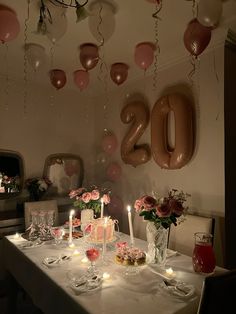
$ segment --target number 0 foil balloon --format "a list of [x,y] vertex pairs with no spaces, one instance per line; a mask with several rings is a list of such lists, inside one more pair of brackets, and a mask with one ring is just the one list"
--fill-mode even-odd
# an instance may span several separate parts
[[151,156],[150,148],[148,144],[137,145],[137,142],[144,132],[148,124],[149,120],[149,109],[144,103],[140,102],[134,102],[126,105],[122,110],[121,114],[121,118],[122,122],[127,124],[132,123],[131,127],[128,132],[125,136],[121,144],[121,157],[124,162],[131,165],[135,167],[139,165],[143,164],[150,160]]

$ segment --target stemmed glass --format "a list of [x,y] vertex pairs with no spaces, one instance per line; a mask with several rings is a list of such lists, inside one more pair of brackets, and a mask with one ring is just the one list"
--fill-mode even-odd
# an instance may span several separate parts
[[88,275],[92,277],[98,274],[98,271],[95,265],[95,261],[99,258],[99,250],[95,248],[91,248],[87,250],[86,251],[86,255],[87,257],[91,263],[92,264],[88,267],[87,271]]
[[65,233],[65,231],[63,227],[51,227],[50,232],[55,241],[56,246],[57,245],[61,243],[63,236]]

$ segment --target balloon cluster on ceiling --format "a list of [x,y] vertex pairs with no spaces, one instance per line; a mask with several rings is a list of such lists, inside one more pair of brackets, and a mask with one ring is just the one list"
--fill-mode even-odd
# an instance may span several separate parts
[[[198,57],[207,47],[211,39],[212,30],[218,26],[222,13],[222,0],[198,0],[197,5],[197,17],[190,21],[184,33],[183,40],[185,47],[193,57]],[[112,35],[115,29],[114,8],[106,0],[94,1],[90,6],[93,14],[88,14],[84,5],[76,8],[77,16],[77,22],[84,18],[88,17],[88,23],[91,33],[98,42],[107,41]],[[54,45],[66,32],[67,28],[67,20],[65,14],[66,7],[55,6],[52,1],[47,1],[47,7],[45,4],[45,0],[43,0],[40,10],[40,16],[38,26],[38,32],[46,34]],[[99,49],[102,44],[98,46],[93,43],[85,43],[79,46],[80,52],[80,62],[83,68],[73,72],[74,84],[82,91],[89,85],[89,71],[95,68],[100,60],[99,53]],[[0,4],[0,41],[3,43],[13,40],[17,37],[20,31],[20,25],[16,13],[10,8]],[[134,52],[134,61],[139,68],[145,71],[152,65],[156,48],[154,44],[150,42],[141,42],[136,45]],[[47,56],[43,47],[35,43],[26,43],[25,49],[28,62],[33,68],[36,71],[44,64]],[[117,85],[121,85],[127,80],[129,67],[126,63],[120,62],[115,62],[110,67],[110,79]],[[51,69],[49,73],[51,83],[56,89],[60,89],[64,87],[67,80],[65,71],[61,69]],[[155,4],[165,0],[146,0]],[[100,7],[102,2],[103,11],[101,16]]]

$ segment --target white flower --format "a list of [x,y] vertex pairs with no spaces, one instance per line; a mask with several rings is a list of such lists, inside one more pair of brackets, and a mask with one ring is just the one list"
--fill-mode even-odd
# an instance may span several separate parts
[[45,182],[45,181],[40,180],[38,181],[39,185],[39,190],[43,191],[47,190],[47,186],[48,187],[46,183]]

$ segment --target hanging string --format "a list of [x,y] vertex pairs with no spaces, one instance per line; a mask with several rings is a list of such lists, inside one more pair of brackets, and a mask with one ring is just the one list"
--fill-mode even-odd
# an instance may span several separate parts
[[158,15],[162,8],[162,0],[156,0],[155,12],[151,15],[154,19],[154,25],[155,43],[155,47],[154,60],[154,64],[153,83],[153,89],[156,90],[157,86],[157,80],[158,62],[158,57],[160,54],[160,47],[158,37],[159,39],[159,32],[158,23],[161,19]]
[[196,57],[190,54],[189,58],[190,62],[190,63],[192,67],[189,73],[188,74],[188,78],[190,82],[190,86],[193,87],[194,83],[194,79],[193,78],[196,72]]
[[217,74],[216,61],[215,50],[213,50],[213,67],[216,80],[217,87],[216,90],[218,101],[218,110],[215,120],[217,121],[219,119],[220,111],[220,85],[219,87],[220,83],[218,73]]
[[27,15],[24,24],[24,86],[23,105],[23,113],[25,118],[27,114],[27,110],[28,92],[28,67],[26,51],[26,46],[28,39],[28,33],[27,35],[28,29],[28,25],[30,13],[30,0],[27,0]]
[[8,64],[8,48],[9,48],[7,43],[5,43],[5,48],[6,46],[4,57],[4,62],[6,66],[6,79],[5,84],[6,82],[5,87],[5,110],[7,111],[9,108],[9,102],[8,104],[9,98],[9,81]]
[[[103,84],[104,88],[105,98],[103,105],[103,117],[104,123],[103,121],[104,126],[103,131],[107,133],[107,117],[108,119],[107,108],[109,103],[108,86],[108,67],[104,60],[105,60],[104,54],[105,53],[101,51],[99,55],[100,63],[99,72],[97,77],[99,81]],[[101,26],[103,21],[102,15],[103,7],[101,2],[100,5],[98,15],[98,20],[97,31],[101,39],[100,41],[100,45],[97,47],[101,50],[103,49],[105,40],[101,30]]]
[[[50,49],[50,70],[52,70],[54,66],[54,62],[55,48],[55,43],[54,41]],[[50,106],[54,106],[54,102],[55,92],[54,88],[52,86],[52,91],[50,95]]]
[[198,15],[198,5],[197,0],[184,0],[187,1],[191,1],[192,3],[192,12],[193,18],[196,18]]

